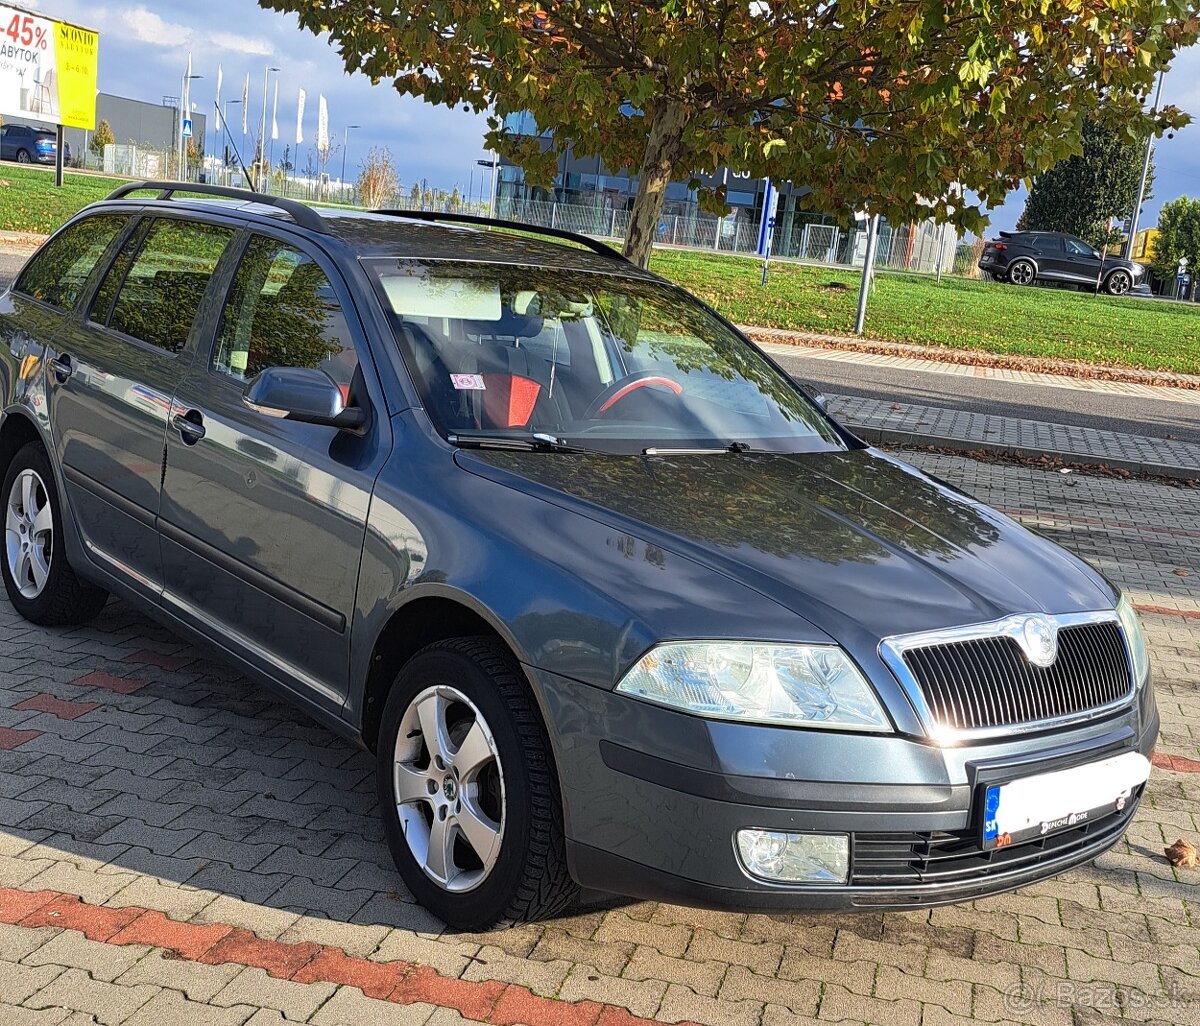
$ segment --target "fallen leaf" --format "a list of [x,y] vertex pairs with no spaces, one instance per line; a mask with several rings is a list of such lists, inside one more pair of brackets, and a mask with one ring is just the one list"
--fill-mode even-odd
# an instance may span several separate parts
[[1181,838],[1163,850],[1171,865],[1177,867],[1195,867],[1200,865],[1200,858],[1194,845],[1188,841]]

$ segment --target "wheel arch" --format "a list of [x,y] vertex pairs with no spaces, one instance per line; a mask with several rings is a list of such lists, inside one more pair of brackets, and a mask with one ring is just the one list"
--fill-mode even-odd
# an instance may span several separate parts
[[[371,750],[375,749],[384,705],[399,668],[426,645],[447,639],[482,635],[496,638],[511,654],[518,664],[525,661],[515,640],[490,611],[469,597],[452,589],[438,587],[427,590],[405,602],[393,611],[374,640],[362,688],[348,710],[355,719],[363,743]],[[535,703],[540,707],[540,698],[534,689]]]
[[33,420],[18,407],[6,413],[0,425],[0,474],[5,472],[18,451],[29,442],[37,441],[50,454],[50,449],[42,432]]

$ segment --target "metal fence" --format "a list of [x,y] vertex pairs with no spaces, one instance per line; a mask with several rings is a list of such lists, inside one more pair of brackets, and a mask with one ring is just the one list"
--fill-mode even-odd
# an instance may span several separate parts
[[[981,240],[962,241],[951,227],[926,221],[910,225],[882,225],[874,263],[877,268],[977,277]],[[818,214],[796,214],[783,217],[774,234],[772,257],[830,266],[861,267],[866,251],[866,230],[829,224]],[[722,217],[693,211],[661,215],[656,228],[656,245],[734,254],[754,254],[757,248],[760,224],[743,210]],[[629,210],[608,206],[529,201],[501,197],[495,215],[534,226],[567,230],[598,238],[622,241],[627,233],[631,216]],[[84,163],[111,174],[153,179],[176,176],[177,154],[143,147],[107,145],[102,156],[85,152]],[[259,184],[264,192],[312,202],[362,206],[356,184],[330,179],[328,175],[298,175],[276,171]],[[438,210],[488,215],[490,204],[428,189],[419,197],[400,186],[385,205],[398,209]],[[211,164],[188,167],[188,179],[242,187],[249,186],[240,168]]]

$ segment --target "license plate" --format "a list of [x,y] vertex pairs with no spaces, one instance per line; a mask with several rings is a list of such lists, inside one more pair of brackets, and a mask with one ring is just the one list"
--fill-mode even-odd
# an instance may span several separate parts
[[1150,771],[1150,762],[1138,752],[1128,752],[1098,762],[987,786],[985,793],[982,845],[986,849],[1001,847],[1074,828],[1124,809],[1137,788],[1147,781]]

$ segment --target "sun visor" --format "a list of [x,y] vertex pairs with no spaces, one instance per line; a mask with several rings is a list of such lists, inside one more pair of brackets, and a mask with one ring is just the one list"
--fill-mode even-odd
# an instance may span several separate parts
[[490,321],[500,321],[502,307],[499,283],[448,277],[430,274],[425,268],[399,272],[385,273],[380,276],[382,287],[394,312],[402,317],[444,317]]

